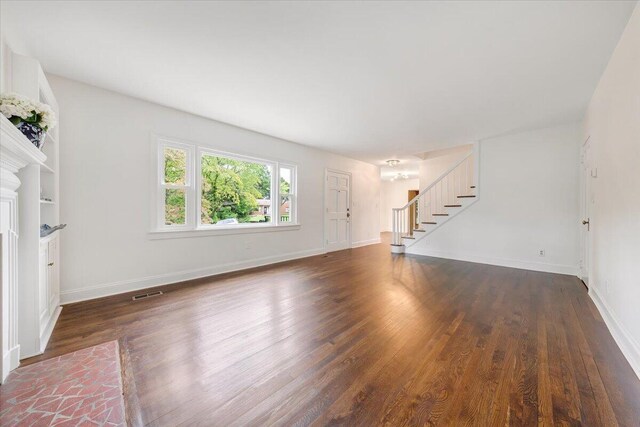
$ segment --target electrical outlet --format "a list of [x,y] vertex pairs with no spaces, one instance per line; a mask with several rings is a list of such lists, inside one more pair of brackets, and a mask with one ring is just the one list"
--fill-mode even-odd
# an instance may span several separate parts
[[540,257],[544,257],[545,255],[545,249],[540,249],[539,251],[539,255]]

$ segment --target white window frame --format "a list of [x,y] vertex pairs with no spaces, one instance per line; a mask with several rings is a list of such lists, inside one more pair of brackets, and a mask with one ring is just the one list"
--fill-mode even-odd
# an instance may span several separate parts
[[[289,224],[297,224],[297,166],[293,164],[283,163],[278,163],[277,176],[276,180],[277,186],[277,205],[278,209],[277,220],[278,224],[288,225]],[[285,194],[280,194],[280,168],[290,169],[290,186],[289,193]],[[290,221],[282,223],[279,212],[279,203],[282,196],[289,196],[289,211]]]
[[[194,195],[196,182],[193,169],[193,158],[194,146],[185,143],[159,138],[157,145],[157,157],[156,162],[157,166],[156,185],[157,183],[156,202],[156,213],[157,217],[156,228],[160,230],[173,231],[182,231],[192,229],[194,225],[193,220],[193,214],[195,206],[195,200]],[[166,148],[181,150],[185,152],[186,158],[185,185],[165,183],[165,157],[164,153]],[[185,191],[185,224],[167,225],[165,215],[165,195],[167,189],[181,189]]]
[[[153,178],[156,189],[152,202],[152,226],[148,236],[153,239],[188,237],[198,237],[210,235],[254,233],[276,231],[296,230],[301,228],[297,211],[297,165],[289,162],[283,162],[217,150],[206,146],[174,139],[154,135],[152,139],[152,160],[156,166]],[[202,191],[201,161],[203,154],[268,165],[271,169],[271,221],[267,223],[218,225],[202,223],[201,212]],[[168,184],[164,182],[164,148],[171,148],[183,150],[187,153],[186,165],[187,169],[185,185]],[[165,189],[185,189],[185,225],[165,225]],[[280,222],[279,208],[280,192],[280,167],[291,169],[290,201],[290,222]]]

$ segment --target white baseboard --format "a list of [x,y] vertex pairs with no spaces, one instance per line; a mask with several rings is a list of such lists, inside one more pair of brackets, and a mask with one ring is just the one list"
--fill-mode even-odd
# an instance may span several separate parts
[[534,262],[490,257],[481,256],[470,254],[464,254],[442,251],[426,249],[418,249],[413,246],[406,248],[406,253],[410,254],[450,259],[477,263],[493,265],[513,268],[570,275],[578,275],[578,266]]
[[42,354],[45,350],[54,328],[61,313],[63,307],[58,306],[53,314],[50,318],[46,328],[42,333],[40,337],[40,354]]
[[204,268],[157,275],[91,286],[86,288],[65,290],[61,291],[61,304],[66,304],[114,295],[162,285],[170,284],[229,272],[236,271],[302,258],[318,255],[327,253],[323,248],[289,253],[208,267]]
[[20,363],[20,345],[16,345],[5,353],[2,358],[2,371],[0,381],[0,383],[4,383],[4,381],[10,372],[18,367]]
[[618,346],[636,374],[640,380],[640,346],[633,338],[622,324],[618,321],[613,312],[606,303],[599,295],[595,288],[591,287],[589,290],[589,294],[601,315],[606,325]]
[[378,244],[382,242],[381,241],[380,236],[376,238],[370,239],[353,242],[352,243],[351,247],[354,248],[366,246],[374,244]]

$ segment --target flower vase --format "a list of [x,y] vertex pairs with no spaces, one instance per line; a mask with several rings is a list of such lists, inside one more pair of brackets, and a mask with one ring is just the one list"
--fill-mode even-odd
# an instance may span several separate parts
[[31,143],[39,149],[43,149],[46,133],[43,129],[36,125],[26,122],[22,121],[16,126]]

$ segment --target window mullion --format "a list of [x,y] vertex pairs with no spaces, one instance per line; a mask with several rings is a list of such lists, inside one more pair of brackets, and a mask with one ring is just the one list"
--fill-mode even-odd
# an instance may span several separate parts
[[190,188],[192,186],[188,185],[183,185],[169,184],[163,183],[160,185],[164,188],[169,189],[173,189],[186,190]]
[[279,213],[279,168],[277,163],[270,164],[271,170],[271,189],[270,187],[271,205],[270,220],[271,224],[278,226],[280,222]]
[[197,182],[196,179],[196,149],[190,148],[188,155],[188,184],[186,192],[187,192],[187,206],[188,214],[186,217],[187,221],[186,221],[188,228],[195,229],[197,225],[197,216],[199,210],[197,206],[196,187]]

